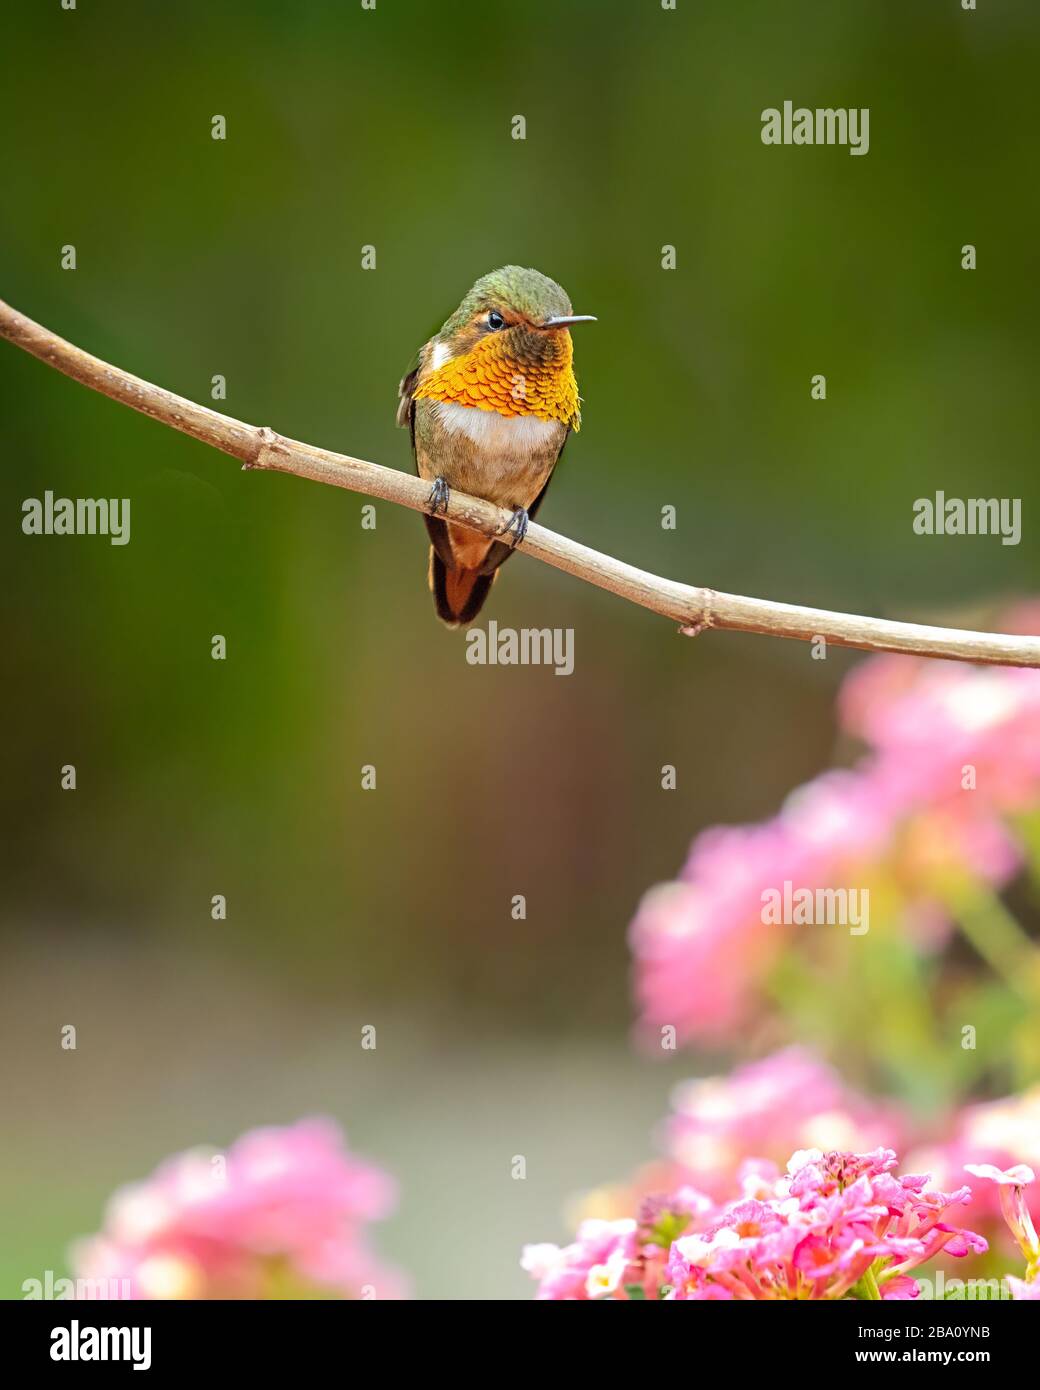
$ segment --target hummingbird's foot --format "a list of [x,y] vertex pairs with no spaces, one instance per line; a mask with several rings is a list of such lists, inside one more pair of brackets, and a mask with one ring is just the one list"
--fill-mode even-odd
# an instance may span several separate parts
[[435,516],[438,510],[446,514],[450,497],[450,490],[449,486],[443,477],[437,477],[434,482],[428,499],[431,507],[431,513]]
[[526,508],[520,507],[515,509],[508,523],[500,530],[499,534],[506,535],[511,531],[515,532],[512,544],[514,549],[524,541],[528,530],[529,522],[529,515]]

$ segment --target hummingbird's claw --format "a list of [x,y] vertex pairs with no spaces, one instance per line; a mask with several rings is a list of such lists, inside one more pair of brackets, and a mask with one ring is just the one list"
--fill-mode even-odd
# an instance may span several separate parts
[[434,482],[428,499],[431,507],[431,513],[435,515],[439,509],[446,515],[450,496],[450,490],[449,486],[443,477],[437,477]]
[[509,522],[498,533],[506,536],[510,531],[514,531],[514,537],[512,543],[514,549],[524,541],[528,530],[529,522],[529,515],[526,508],[519,507],[514,510]]

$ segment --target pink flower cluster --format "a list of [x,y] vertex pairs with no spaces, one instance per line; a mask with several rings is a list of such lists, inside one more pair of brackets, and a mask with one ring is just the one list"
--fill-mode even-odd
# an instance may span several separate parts
[[[868,1100],[851,1091],[834,1071],[807,1049],[791,1047],[736,1068],[732,1073],[683,1082],[673,1090],[672,1111],[664,1126],[664,1140],[671,1164],[664,1174],[658,1168],[648,1178],[659,1187],[663,1175],[671,1186],[687,1183],[719,1200],[731,1194],[734,1173],[739,1181],[746,1168],[763,1159],[782,1165],[791,1150],[814,1148],[863,1152],[881,1147],[903,1149],[917,1136],[907,1114],[893,1104]],[[1005,1241],[998,1190],[974,1171],[979,1163],[1003,1170],[1022,1163],[1040,1170],[1040,1085],[1018,1095],[967,1106],[954,1114],[942,1143],[916,1143],[907,1153],[913,1170],[930,1172],[937,1186],[954,1188],[966,1183],[971,1191],[965,1218],[1002,1247]],[[1025,1194],[1034,1220],[1040,1223],[1040,1187],[1038,1183]],[[626,1195],[630,1211],[637,1197],[630,1190]],[[653,1189],[642,1183],[638,1197]]]
[[959,1256],[986,1251],[984,1238],[951,1222],[951,1213],[970,1198],[967,1185],[947,1194],[931,1186],[927,1175],[895,1175],[896,1154],[883,1148],[867,1154],[812,1149],[795,1153],[782,1176],[771,1164],[746,1165],[740,1198],[720,1205],[690,1187],[643,1203],[637,1219],[608,1222],[585,1221],[571,1246],[528,1246],[521,1263],[539,1281],[538,1299],[814,1300],[914,1298],[919,1288],[908,1272],[943,1252]]
[[950,1223],[951,1210],[970,1198],[967,1186],[948,1194],[929,1187],[928,1175],[893,1175],[897,1155],[889,1149],[863,1155],[815,1150],[799,1151],[789,1161],[786,1175],[771,1180],[762,1175],[747,1182],[748,1196],[729,1205],[702,1233],[681,1237],[673,1245],[668,1271],[672,1299],[833,1300],[851,1298],[916,1298],[919,1288],[908,1272],[944,1251],[958,1257],[987,1250],[983,1237]]
[[[911,1164],[918,1176],[894,1178],[892,1144],[910,1128],[905,1114],[867,1101],[847,1090],[836,1073],[805,1049],[789,1048],[720,1076],[703,1078],[677,1086],[664,1134],[669,1159],[641,1169],[630,1183],[589,1192],[580,1205],[585,1214],[572,1244],[527,1246],[522,1263],[538,1282],[541,1299],[917,1297],[918,1285],[908,1272],[925,1262],[985,1252],[989,1235],[998,1239],[998,1253],[1008,1253],[1007,1230],[1026,1259],[1025,1280],[1007,1276],[1012,1298],[1040,1298],[1040,1245],[1033,1216],[1040,1218],[1040,1188],[1026,1159],[1040,1167],[1040,1090],[962,1110],[951,1142],[917,1150]],[[788,1264],[775,1267],[765,1256],[794,1242]],[[758,1265],[752,1273],[744,1262],[753,1248]],[[737,1270],[741,1288],[721,1276]],[[791,1148],[799,1150],[781,1174]]]
[[245,1299],[320,1296],[346,1298],[401,1298],[405,1289],[397,1272],[379,1266],[368,1246],[365,1226],[389,1213],[395,1202],[395,1186],[381,1170],[349,1153],[335,1123],[313,1118],[285,1128],[261,1128],[245,1134],[224,1153],[194,1149],[167,1160],[149,1179],[118,1191],[109,1203],[103,1233],[78,1243],[73,1252],[74,1273],[80,1279],[126,1281],[127,1295],[136,1299]]
[[678,880],[652,889],[644,898],[629,930],[642,1032],[656,1040],[660,1028],[671,1024],[683,1039],[729,1040],[752,1018],[767,976],[789,942],[789,933],[762,920],[763,892],[779,890],[785,882],[810,889],[870,883],[879,868],[886,883],[899,883],[902,916],[924,950],[934,950],[948,931],[947,907],[934,888],[943,874],[969,872],[999,888],[1021,864],[1022,852],[1012,823],[1015,816],[1040,800],[1040,672],[878,656],[858,667],[846,681],[838,705],[843,728],[866,742],[871,750],[853,769],[829,771],[790,795],[775,818],[762,824],[711,828],[697,836]]

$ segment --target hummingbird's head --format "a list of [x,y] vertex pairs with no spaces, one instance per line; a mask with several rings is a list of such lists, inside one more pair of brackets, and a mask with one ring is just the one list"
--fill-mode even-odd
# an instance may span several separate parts
[[503,344],[514,359],[536,362],[555,355],[560,335],[568,335],[570,324],[591,320],[591,316],[573,314],[569,298],[558,284],[535,269],[507,265],[478,279],[455,312],[446,322],[437,336],[452,349],[452,357],[472,351],[483,339],[494,334],[508,335]]
[[533,269],[509,265],[479,278],[436,336],[431,375],[425,377],[415,396],[463,403],[509,415],[533,414],[546,419],[557,419],[579,427],[578,397],[572,369],[572,346],[569,329],[573,323],[592,321],[592,315],[573,315],[569,298],[557,283]]

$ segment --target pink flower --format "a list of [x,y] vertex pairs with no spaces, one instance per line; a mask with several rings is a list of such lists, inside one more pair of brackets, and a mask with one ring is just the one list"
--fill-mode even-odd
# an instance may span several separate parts
[[897,1275],[888,1280],[881,1290],[882,1299],[887,1301],[892,1300],[913,1300],[920,1297],[921,1289],[917,1280],[908,1275]]
[[1035,1181],[1035,1175],[1032,1169],[1024,1164],[1019,1164],[1006,1170],[1002,1170],[991,1164],[970,1164],[965,1166],[966,1171],[977,1177],[987,1179],[1003,1186],[1013,1186],[1022,1187]]
[[538,1283],[538,1300],[659,1299],[664,1289],[669,1252],[673,1239],[714,1212],[714,1204],[697,1191],[682,1187],[673,1193],[644,1199],[637,1218],[612,1221],[589,1219],[580,1224],[574,1243],[564,1247],[546,1244],[525,1246],[520,1264]]
[[906,1298],[915,1296],[907,1273],[945,1249],[954,1254],[985,1251],[986,1243],[979,1235],[948,1223],[948,1213],[968,1199],[968,1188],[945,1194],[929,1187],[927,1175],[894,1176],[895,1154],[888,1149],[865,1154],[805,1150],[792,1156],[787,1176],[776,1181],[773,1197],[763,1201],[740,1200],[725,1207],[721,1217],[703,1231],[676,1239],[668,1266],[671,1300],[698,1300],[714,1296],[716,1285],[742,1300],[832,1300],[850,1298]]
[[225,1155],[209,1150],[192,1150],[167,1160],[149,1179],[116,1192],[108,1207],[104,1232],[75,1246],[72,1259],[79,1278],[129,1279],[131,1296],[138,1299],[298,1297],[321,1291],[340,1297],[403,1297],[403,1284],[396,1272],[381,1268],[369,1251],[365,1226],[387,1215],[396,1201],[393,1184],[383,1172],[349,1153],[334,1123],[314,1118],[285,1128],[256,1129],[236,1141]]
[[616,1296],[636,1255],[636,1220],[603,1221],[591,1219],[580,1224],[574,1243],[564,1247],[549,1244],[529,1245],[524,1248],[520,1266],[540,1283],[536,1297],[540,1300],[583,1300]]
[[636,988],[642,1006],[646,1034],[656,1027],[681,1026],[696,1015],[698,1036],[727,1036],[732,1032],[747,1007],[748,993],[738,959],[745,948],[746,921],[720,922],[706,906],[703,896],[687,884],[677,883],[655,887],[644,896],[630,930],[630,941],[638,961]]
[[967,1171],[977,1177],[994,1182],[998,1186],[1001,1210],[1007,1225],[1027,1260],[1027,1281],[1040,1275],[1040,1242],[1025,1201],[1023,1189],[1036,1180],[1033,1170],[1025,1164],[1019,1164],[1003,1171],[992,1164],[965,1165]]

